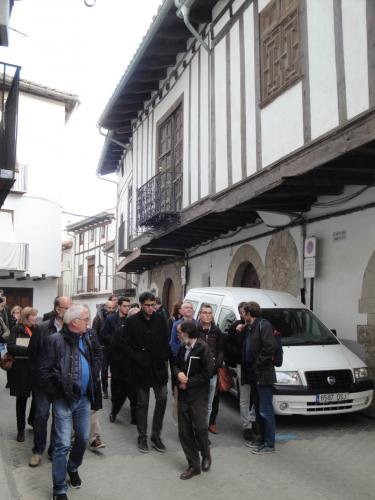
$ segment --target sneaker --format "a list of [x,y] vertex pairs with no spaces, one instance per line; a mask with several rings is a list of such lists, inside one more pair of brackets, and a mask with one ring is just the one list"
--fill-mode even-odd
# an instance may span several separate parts
[[154,449],[161,453],[165,453],[166,452],[166,448],[162,441],[160,437],[152,436],[151,439],[151,441],[153,444]]
[[252,454],[261,455],[271,454],[275,452],[275,448],[274,446],[272,447],[267,445],[263,445],[251,450],[251,452]]
[[147,441],[147,438],[138,438],[138,450],[143,453],[149,453],[150,450],[149,449]]
[[106,447],[107,446],[103,443],[102,442],[100,436],[96,436],[94,440],[91,441],[90,446],[92,448],[97,449],[101,449]]
[[256,438],[251,441],[245,443],[245,447],[246,446],[252,449],[256,449],[264,445],[264,443],[259,439]]
[[68,500],[68,498],[66,494],[65,493],[63,494],[59,494],[55,495],[55,493],[52,497],[52,500]]
[[108,393],[108,391],[107,390],[103,390],[103,399],[107,399],[109,398]]
[[67,471],[70,479],[70,484],[73,489],[78,489],[81,487],[82,483],[81,479],[78,473],[78,471],[69,471],[69,470]]
[[36,454],[34,453],[31,457],[29,461],[29,466],[31,467],[35,467],[39,466],[41,462],[41,458],[42,458],[40,454]]

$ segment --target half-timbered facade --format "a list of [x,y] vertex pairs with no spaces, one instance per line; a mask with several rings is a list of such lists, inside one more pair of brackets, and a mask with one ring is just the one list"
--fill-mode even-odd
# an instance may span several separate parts
[[[372,235],[375,210],[374,168],[375,146],[375,4],[372,0],[199,0],[191,2],[165,0],[148,32],[100,118],[99,125],[108,132],[98,168],[101,174],[118,172],[118,235],[116,245],[117,271],[139,274],[138,289],[154,288],[167,302],[180,297],[190,286],[258,286],[288,291],[308,302],[356,351],[364,346],[368,362],[375,367],[371,345],[375,340],[375,241]],[[304,249],[306,238],[312,236],[317,240],[316,272],[306,269]],[[189,6],[185,12],[199,35],[195,37],[175,12]]]

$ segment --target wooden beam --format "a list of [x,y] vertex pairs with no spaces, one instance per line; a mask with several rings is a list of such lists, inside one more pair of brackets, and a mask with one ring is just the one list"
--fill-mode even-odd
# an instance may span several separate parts
[[176,57],[174,53],[173,55],[160,55],[156,58],[153,56],[145,56],[142,60],[139,66],[140,68],[153,69],[167,68],[175,65],[176,61]]
[[173,43],[156,44],[152,44],[146,52],[150,55],[154,55],[154,57],[163,56],[173,55],[177,56],[178,53],[186,51],[186,41],[177,41]]
[[159,82],[147,82],[141,83],[133,82],[129,84],[128,84],[126,88],[126,92],[128,93],[135,94],[142,94],[145,92],[152,92],[158,90],[159,90]]
[[167,72],[166,68],[159,68],[161,69],[144,70],[140,70],[133,73],[132,78],[133,81],[142,82],[151,82],[160,80],[165,79]]

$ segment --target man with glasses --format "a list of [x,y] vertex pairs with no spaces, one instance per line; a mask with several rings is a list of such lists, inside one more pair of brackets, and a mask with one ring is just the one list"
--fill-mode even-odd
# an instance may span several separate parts
[[[32,362],[34,374],[33,387],[33,401],[35,405],[35,413],[33,425],[34,433],[34,443],[32,451],[32,455],[29,461],[30,467],[36,467],[39,465],[46,446],[47,436],[47,425],[50,413],[51,399],[45,391],[41,389],[38,383],[38,372],[40,363],[42,360],[43,351],[47,340],[49,336],[62,330],[64,314],[71,307],[72,303],[70,297],[60,296],[55,298],[53,306],[53,316],[48,320],[41,323],[35,330],[29,344],[29,358]],[[52,425],[51,432],[50,446],[47,453],[51,456],[53,445],[53,427]]]
[[[97,352],[87,333],[89,318],[89,314],[86,307],[74,305],[65,312],[64,319],[64,325],[60,333],[56,333],[50,336],[47,341],[39,370],[39,384],[50,396],[53,400],[53,406],[55,437],[52,460],[53,490],[53,500],[67,500],[66,473],[69,477],[71,487],[75,489],[81,487],[82,482],[77,470],[82,463],[89,437],[90,425],[90,409],[99,409],[100,403],[100,385],[98,384],[100,360]],[[75,433],[74,443],[71,448],[71,441],[72,429]]]
[[154,391],[156,402],[153,418],[151,440],[153,447],[162,454],[166,449],[161,439],[161,433],[167,402],[167,390],[168,374],[167,363],[170,358],[170,349],[166,322],[163,317],[155,313],[155,296],[150,292],[145,292],[140,295],[139,300],[142,310],[127,320],[125,331],[125,350],[132,362],[133,380],[136,388],[137,402],[138,450],[143,453],[149,453],[147,430],[147,425],[150,389]]
[[[103,398],[108,400],[108,371],[110,367],[110,360],[112,339],[116,330],[125,323],[130,307],[130,299],[122,296],[118,298],[118,307],[116,311],[106,317],[104,324],[99,336],[100,342],[103,348],[103,359],[101,375]],[[111,385],[111,393],[113,392]]]

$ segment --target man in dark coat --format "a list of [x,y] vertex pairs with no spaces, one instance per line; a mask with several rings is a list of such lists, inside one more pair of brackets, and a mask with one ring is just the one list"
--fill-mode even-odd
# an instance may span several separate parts
[[150,292],[143,292],[139,298],[141,311],[128,319],[126,327],[125,349],[132,362],[133,380],[135,384],[137,397],[138,450],[144,453],[149,453],[147,437],[147,424],[150,389],[154,391],[156,401],[153,420],[151,440],[155,449],[160,452],[167,451],[160,437],[167,403],[167,390],[168,374],[167,363],[170,358],[170,349],[166,322],[160,315],[155,314],[155,296]]
[[[211,351],[207,343],[200,338],[196,325],[191,322],[184,322],[180,324],[181,337],[181,346],[175,359],[174,372],[179,382],[178,409],[178,425],[180,442],[188,462],[188,469],[180,475],[180,479],[187,480],[201,473],[201,469],[206,472],[211,468],[211,457],[208,436],[207,418],[208,408],[208,396],[211,376],[214,369],[214,362]],[[199,451],[202,455],[202,463],[201,465]]]
[[[202,303],[199,316],[198,329],[199,337],[207,343],[211,351],[214,362],[214,368],[210,382],[210,386],[208,398],[208,427],[209,425],[213,405],[213,402],[217,392],[217,374],[218,368],[222,366],[224,355],[224,350],[222,334],[219,328],[215,324],[213,320],[213,313],[212,306],[208,303]],[[218,433],[216,423],[209,430],[214,433]]]
[[251,389],[249,377],[244,367],[242,355],[244,342],[246,334],[246,326],[244,316],[244,307],[247,302],[241,302],[238,306],[238,310],[240,315],[240,319],[233,322],[229,327],[225,345],[225,359],[226,363],[236,368],[237,374],[240,404],[240,410],[243,432],[243,438],[247,441],[254,439],[254,434],[253,429],[255,421],[255,413],[251,397]]
[[[53,500],[66,500],[67,485],[65,480],[68,472],[70,483],[73,488],[80,488],[82,483],[78,473],[89,438],[90,426],[90,408],[97,411],[101,406],[100,369],[101,362],[91,341],[87,327],[89,320],[89,314],[87,308],[82,306],[71,306],[64,315],[64,325],[62,331],[49,336],[47,341],[38,372],[40,385],[53,399],[53,407],[55,434],[52,468],[53,484]],[[75,433],[74,443],[71,448],[71,441],[72,429]]]
[[124,324],[130,307],[130,299],[125,297],[118,297],[118,308],[116,312],[107,315],[100,333],[99,337],[101,344],[103,347],[103,361],[102,365],[101,378],[103,394],[104,399],[108,399],[108,372],[110,365],[111,344],[113,335],[118,327]]
[[[127,320],[116,329],[112,339],[110,359],[111,373],[111,385],[112,407],[109,418],[111,422],[115,422],[117,415],[128,397],[131,411],[131,424],[136,425],[136,419],[137,401],[134,383],[132,379],[131,361],[126,350],[126,328]],[[140,311],[140,309],[134,307],[129,310],[127,319]]]
[[273,405],[273,386],[276,381],[276,374],[273,359],[275,352],[275,342],[273,332],[273,328],[269,321],[261,318],[261,309],[258,303],[254,302],[249,302],[244,307],[246,325],[246,335],[243,347],[243,364],[245,368],[246,374],[251,385],[257,419],[260,425],[261,438],[252,441],[246,444],[252,449],[252,453],[261,455],[273,453],[275,450],[275,419]]
[[[34,426],[34,443],[32,451],[32,455],[29,461],[29,467],[36,467],[39,465],[46,446],[47,436],[47,426],[52,402],[50,396],[38,385],[38,372],[47,340],[49,336],[62,330],[64,314],[71,307],[72,303],[70,297],[60,296],[55,298],[53,306],[53,316],[48,320],[43,322],[37,326],[29,344],[28,351],[29,358],[32,364],[34,376],[33,379],[33,399],[35,407]],[[51,426],[51,431],[50,446],[48,450],[49,457],[52,453],[53,443],[53,426]]]

